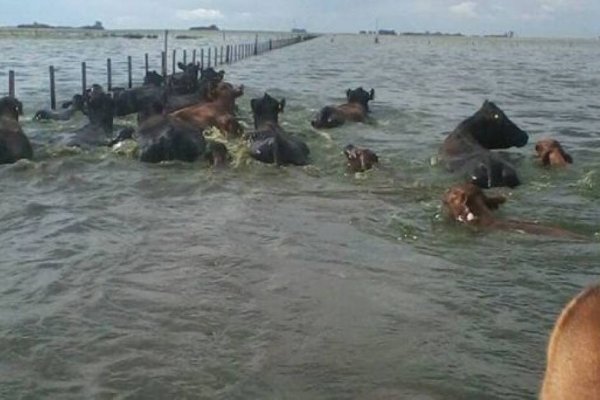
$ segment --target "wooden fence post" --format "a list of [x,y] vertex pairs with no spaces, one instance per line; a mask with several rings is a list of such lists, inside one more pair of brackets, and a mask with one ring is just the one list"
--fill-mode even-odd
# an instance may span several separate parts
[[165,30],[164,37],[164,53],[167,54],[168,54],[168,35],[169,31],[167,30]]
[[9,70],[9,96],[11,97],[15,97],[15,74],[14,70]]
[[50,97],[51,109],[54,110],[56,109],[56,103],[55,82],[55,71],[54,66],[50,66],[49,68],[50,80]]
[[109,57],[107,60],[107,90],[110,91],[112,90],[112,71],[111,60]]
[[128,88],[131,89],[133,85],[132,78],[132,57],[130,56],[128,56]]
[[87,87],[87,73],[86,62],[82,62],[81,64],[81,68],[82,80],[81,79],[82,85],[82,95],[86,96],[85,95]]
[[176,72],[176,49],[174,49],[172,53],[172,74],[175,74]]

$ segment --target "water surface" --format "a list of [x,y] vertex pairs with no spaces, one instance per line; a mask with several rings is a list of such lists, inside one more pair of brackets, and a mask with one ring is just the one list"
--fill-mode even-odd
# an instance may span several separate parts
[[[83,117],[64,123],[31,122],[32,111],[48,104],[47,66],[54,63],[60,71],[60,99],[79,91],[79,62],[89,61],[88,82],[104,83],[105,58],[133,56],[139,73],[145,51],[159,55],[161,40],[89,39],[1,39],[0,83],[12,67],[18,73],[17,94],[27,107],[23,124],[36,149],[36,161],[2,167],[0,292],[0,398],[105,399],[535,399],[540,382],[548,333],[561,306],[582,287],[597,280],[600,251],[597,239],[600,197],[598,111],[600,48],[598,41],[454,38],[383,37],[378,47],[366,36],[323,37],[225,67],[227,80],[246,85],[246,95],[239,100],[240,116],[250,125],[249,100],[266,91],[288,102],[281,120],[285,129],[306,139],[311,147],[313,166],[278,168],[252,163],[225,171],[211,171],[200,163],[148,165],[106,152],[68,153],[48,146],[53,136],[83,125]],[[495,101],[515,123],[530,133],[530,145],[513,150],[524,185],[514,190],[498,190],[510,197],[501,216],[542,221],[591,237],[587,243],[507,232],[473,232],[440,218],[440,199],[446,187],[461,180],[430,164],[445,135],[487,99]],[[322,105],[343,102],[347,88],[375,88],[371,122],[318,132],[310,128],[309,120]],[[576,164],[563,171],[541,170],[532,159],[534,141],[546,135],[559,139],[573,156]],[[341,150],[348,143],[369,147],[380,154],[382,168],[363,175],[347,174]],[[125,75],[116,73],[114,82],[125,82]],[[119,126],[133,123],[130,118],[117,121]],[[221,43],[214,37],[205,43]]]

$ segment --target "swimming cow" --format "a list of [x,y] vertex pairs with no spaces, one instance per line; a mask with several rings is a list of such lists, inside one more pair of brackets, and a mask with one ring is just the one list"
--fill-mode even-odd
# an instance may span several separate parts
[[349,89],[346,91],[347,103],[337,106],[327,106],[322,109],[315,118],[311,121],[311,125],[315,128],[332,128],[340,126],[346,122],[344,121],[362,122],[366,120],[369,110],[368,102],[374,99],[375,92],[372,88],[369,93],[361,87],[353,90]]
[[81,94],[77,94],[73,96],[72,100],[63,104],[63,109],[58,111],[45,109],[37,111],[34,116],[34,120],[59,120],[63,121],[70,120],[77,111],[84,112],[85,103],[84,98]]
[[451,187],[445,192],[442,200],[443,210],[447,216],[456,221],[474,227],[485,229],[494,229],[519,231],[534,234],[569,238],[584,239],[583,237],[574,233],[561,228],[542,225],[532,222],[525,221],[505,220],[495,218],[493,211],[497,209],[506,202],[506,198],[502,196],[487,196],[482,189],[473,183],[467,183]]
[[283,130],[278,123],[278,117],[279,113],[283,112],[285,105],[285,99],[279,101],[265,93],[263,97],[259,98],[255,98],[251,100],[251,106],[253,114],[255,130],[246,134],[247,144],[248,142],[251,157],[259,161],[266,163],[273,163],[277,165],[304,165],[308,164],[309,149],[305,142],[295,136],[287,135]]
[[536,144],[535,148],[537,155],[543,166],[549,166],[564,167],[568,164],[574,163],[571,155],[567,153],[559,142],[553,139],[541,139]]
[[140,161],[153,163],[176,160],[188,162],[192,162],[198,159],[206,151],[206,142],[202,130],[190,124],[175,117],[163,114],[163,105],[159,103],[155,103],[140,116],[139,121],[139,126],[135,135],[139,144]]
[[225,72],[224,70],[216,71],[211,66],[200,71],[200,77],[197,89],[191,93],[182,95],[167,93],[166,106],[166,112],[169,113],[194,105],[205,103],[211,100],[211,90],[217,86],[223,80]]
[[145,85],[150,85],[159,87],[164,85],[164,77],[154,70],[146,73],[143,83]]
[[19,122],[19,115],[22,115],[23,111],[22,103],[14,97],[5,97],[0,99],[0,164],[13,163],[20,159],[31,159],[33,155],[32,147],[27,137],[23,132]]
[[198,89],[198,74],[200,70],[200,63],[194,63],[184,64],[180,62],[177,65],[182,72],[175,73],[167,77],[167,89],[169,93],[179,95],[192,93]]
[[374,152],[369,149],[363,148],[358,148],[351,144],[350,144],[345,147],[343,152],[347,159],[347,166],[350,171],[355,172],[364,172],[370,169],[379,162],[378,156]]
[[183,120],[201,130],[208,128],[212,126],[217,128],[228,135],[235,136],[241,134],[241,127],[234,115],[235,104],[235,100],[244,94],[244,89],[243,85],[236,87],[229,83],[221,81],[210,89],[209,96],[209,101],[200,104],[187,107],[170,114],[175,117]]
[[163,78],[154,71],[146,73],[143,86],[129,89],[117,88],[113,88],[114,116],[124,116],[140,112],[155,102],[162,102],[166,94],[165,90],[162,86]]
[[514,168],[498,154],[490,151],[490,149],[505,149],[513,146],[522,147],[528,143],[528,135],[509,119],[500,108],[492,102],[486,100],[477,112],[460,123],[445,139],[440,151],[440,157],[449,171],[462,173],[468,176],[470,181],[483,188],[502,186],[515,187],[521,183]]
[[89,121],[86,125],[74,132],[74,136],[69,139],[66,145],[84,148],[94,146],[103,146],[107,144],[112,136],[114,113],[114,103],[111,95],[105,92],[100,85],[93,85],[91,89],[86,93],[86,108]]

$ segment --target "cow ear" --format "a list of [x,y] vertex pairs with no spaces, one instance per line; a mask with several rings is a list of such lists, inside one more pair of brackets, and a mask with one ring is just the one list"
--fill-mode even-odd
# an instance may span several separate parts
[[225,72],[224,70],[220,70],[218,73],[219,79],[222,80],[224,78]]
[[254,113],[255,113],[258,111],[256,110],[257,106],[258,100],[256,99],[251,99],[251,108]]
[[561,150],[562,154],[564,158],[567,163],[571,164],[573,163],[573,159],[570,154],[567,153]]
[[375,93],[374,89],[372,88],[369,94],[369,99],[372,100],[374,99]]
[[350,90],[352,89],[348,89],[346,93],[347,98],[348,100],[350,99],[350,95],[352,91]]
[[562,146],[559,145],[559,149],[558,149],[562,157],[567,163],[572,164],[573,162],[573,160],[570,154],[566,153],[562,147]]
[[279,112],[284,112],[284,107],[285,109],[286,102],[285,98],[281,98],[283,99],[279,102]]
[[17,111],[19,115],[23,115],[23,105],[21,101],[15,99],[16,103],[16,105]]

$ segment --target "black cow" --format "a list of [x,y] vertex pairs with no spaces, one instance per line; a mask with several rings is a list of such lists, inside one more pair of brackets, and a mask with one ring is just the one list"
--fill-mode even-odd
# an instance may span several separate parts
[[63,109],[58,111],[45,109],[37,111],[34,116],[34,120],[59,120],[63,121],[70,120],[77,111],[84,112],[85,103],[84,98],[81,94],[77,94],[73,96],[72,100],[63,104]]
[[21,102],[13,97],[5,97],[0,99],[0,164],[13,163],[20,159],[31,159],[33,156],[33,151],[30,143],[27,137],[24,133],[19,123],[19,117],[23,112],[23,107]]
[[114,103],[111,95],[105,92],[100,85],[93,85],[91,89],[86,93],[86,108],[89,121],[85,126],[74,132],[74,136],[66,143],[70,146],[81,147],[85,148],[93,146],[99,146],[106,145],[112,136],[114,113]]
[[206,151],[206,142],[202,130],[197,129],[193,126],[177,118],[163,114],[163,105],[159,103],[154,103],[145,112],[138,115],[139,126],[135,134],[139,144],[140,161],[154,163],[163,161],[178,160],[188,162],[192,162],[199,158]]
[[528,135],[509,119],[500,108],[493,103],[486,100],[478,111],[470,117],[461,122],[445,139],[440,152],[440,157],[444,162],[448,170],[461,172],[467,175],[472,182],[483,188],[502,186],[515,187],[521,183],[514,168],[498,154],[490,151],[490,149],[505,149],[513,146],[522,147],[528,143]]
[[179,62],[177,67],[183,71],[175,73],[167,77],[167,89],[169,94],[181,95],[195,92],[198,88],[198,74],[200,70],[200,63],[190,63],[186,65],[180,62]]
[[169,113],[194,105],[209,101],[211,90],[223,80],[225,72],[222,70],[218,72],[211,67],[201,70],[197,90],[190,94],[178,95],[170,93],[167,95],[166,104],[166,111]]
[[253,111],[255,130],[246,135],[249,146],[251,156],[257,160],[266,163],[273,163],[277,165],[305,165],[309,162],[308,157],[310,152],[308,146],[301,139],[286,134],[278,123],[278,114],[284,111],[285,103],[285,99],[278,101],[266,93],[262,98],[256,98],[251,100],[251,107]]

